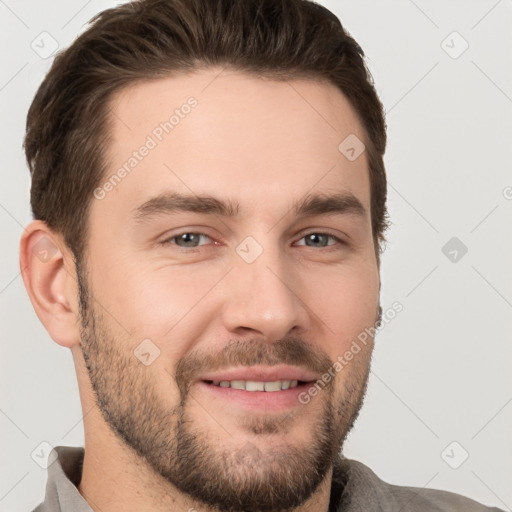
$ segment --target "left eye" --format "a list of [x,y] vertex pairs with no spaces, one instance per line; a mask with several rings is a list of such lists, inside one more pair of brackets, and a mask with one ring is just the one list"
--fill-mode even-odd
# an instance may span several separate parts
[[200,245],[205,245],[199,243],[201,239],[205,239],[212,240],[207,235],[200,233],[195,233],[192,232],[188,233],[183,233],[179,235],[174,236],[170,238],[165,242],[171,241],[175,245],[186,248],[194,248]]
[[[302,245],[310,247],[318,247],[322,248],[327,246],[334,245],[337,243],[344,243],[340,239],[332,235],[324,233],[311,233],[300,239],[300,241],[304,240],[306,243],[299,243],[296,245]],[[329,243],[328,244],[329,240],[334,240],[334,243]]]

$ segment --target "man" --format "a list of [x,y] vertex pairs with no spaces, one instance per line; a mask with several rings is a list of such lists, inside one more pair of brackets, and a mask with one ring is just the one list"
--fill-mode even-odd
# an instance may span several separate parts
[[366,466],[338,455],[362,404],[368,378],[375,328],[380,323],[380,254],[387,224],[384,155],[386,136],[382,109],[359,47],[330,12],[311,2],[296,0],[146,0],[105,11],[54,63],[29,110],[25,146],[32,177],[31,204],[35,219],[27,228],[20,243],[24,282],[37,314],[54,340],[73,352],[84,415],[85,449],[58,447],[52,454],[46,498],[36,511],[134,510],[217,511],[492,510],[471,500],[448,492],[398,487],[384,483]]

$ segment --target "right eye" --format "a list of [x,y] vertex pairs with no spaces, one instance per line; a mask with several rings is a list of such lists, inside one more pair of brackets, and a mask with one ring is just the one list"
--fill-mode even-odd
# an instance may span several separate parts
[[205,239],[212,240],[209,236],[202,233],[190,232],[185,232],[180,234],[172,236],[161,242],[163,246],[164,245],[176,245],[182,248],[196,248],[202,245],[206,245],[200,243],[201,239]]

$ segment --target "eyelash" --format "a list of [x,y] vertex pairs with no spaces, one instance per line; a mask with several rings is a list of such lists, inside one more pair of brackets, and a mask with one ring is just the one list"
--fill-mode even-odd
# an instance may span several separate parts
[[[188,231],[184,231],[186,232],[179,233],[167,238],[160,243],[161,246],[173,245],[185,252],[196,250],[204,245],[200,245],[195,247],[182,247],[177,244],[170,242],[186,234],[203,236],[213,240],[210,236],[204,233],[198,232]],[[317,235],[326,236],[331,239],[333,239],[338,243],[328,245],[324,247],[320,247],[317,249],[332,249],[341,248],[338,246],[345,246],[348,244],[338,237],[329,233],[323,232],[318,232],[314,231],[305,234],[298,240],[302,240],[309,236],[313,235]],[[310,247],[303,244],[300,246]]]

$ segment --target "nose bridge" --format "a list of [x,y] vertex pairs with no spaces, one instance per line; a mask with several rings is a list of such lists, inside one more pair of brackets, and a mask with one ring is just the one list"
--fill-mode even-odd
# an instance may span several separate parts
[[224,312],[224,321],[227,328],[232,331],[251,329],[258,332],[270,341],[282,338],[295,328],[307,329],[308,315],[300,296],[299,282],[293,277],[293,267],[287,265],[286,255],[276,242],[271,242],[271,237],[267,236],[262,244],[252,237],[248,237],[237,247],[234,262],[235,268],[231,276],[230,292]]

